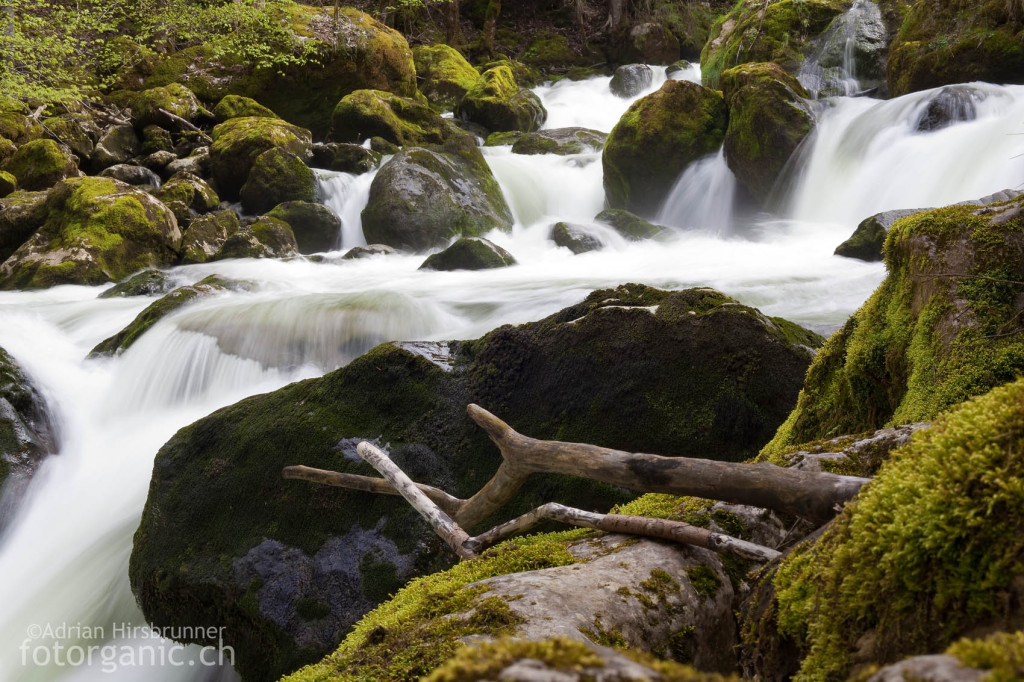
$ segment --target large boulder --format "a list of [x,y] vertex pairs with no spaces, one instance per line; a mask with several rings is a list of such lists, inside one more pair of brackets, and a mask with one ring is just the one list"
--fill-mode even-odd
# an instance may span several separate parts
[[47,194],[43,192],[29,192],[19,191],[0,199],[0,263],[2,263],[33,235],[46,219],[48,210],[46,203]]
[[22,145],[4,165],[4,169],[14,175],[17,179],[20,188],[30,191],[46,190],[61,180],[80,175],[76,158],[54,141],[47,139],[38,139]]
[[178,83],[172,83],[167,86],[148,89],[138,93],[132,98],[132,118],[137,129],[141,130],[150,125],[167,125],[174,121],[161,111],[165,111],[186,121],[193,122],[202,109],[194,93],[186,87]]
[[269,216],[262,216],[255,221],[242,226],[227,237],[218,251],[210,260],[219,260],[231,258],[280,258],[298,255],[298,247],[292,228],[285,221]]
[[951,0],[932,2],[921,0],[914,3],[889,47],[887,78],[890,95],[895,96],[949,84],[983,81],[995,83],[1024,83],[1024,15],[1018,3],[989,0],[977,3],[965,14],[961,6]]
[[278,148],[296,155],[304,161],[310,155],[312,144],[311,133],[307,130],[278,119],[266,117],[243,117],[229,120],[216,126],[213,131],[213,143],[209,150],[211,169],[219,193],[230,199],[236,199],[242,186],[246,181],[250,171],[259,156],[270,149]]
[[316,180],[315,174],[300,157],[286,150],[275,147],[264,152],[257,157],[240,192],[241,202],[244,209],[251,213],[262,213],[285,201],[315,201],[317,197]]
[[341,99],[332,115],[332,136],[340,142],[360,142],[373,137],[381,137],[398,146],[444,143],[454,132],[447,121],[425,104],[387,92],[374,90],[358,90]]
[[322,204],[303,201],[288,201],[275,206],[267,215],[284,221],[292,228],[300,254],[308,254],[332,250],[339,243],[342,224],[340,220],[332,211]]
[[175,174],[155,192],[155,196],[168,205],[177,202],[198,213],[207,213],[218,208],[220,201],[219,197],[212,187],[201,178],[191,173],[183,171]]
[[523,134],[516,139],[512,146],[512,153],[529,155],[544,154],[568,155],[601,151],[608,135],[595,130],[578,127],[569,128],[549,129],[536,132]]
[[135,68],[148,88],[179,81],[205,101],[216,102],[230,93],[252,98],[284,119],[313,130],[319,138],[328,132],[332,109],[342,97],[358,89],[384,90],[408,97],[416,95],[416,73],[409,45],[401,34],[355,8],[341,7],[336,22],[332,7],[313,7],[295,3],[281,6],[280,30],[290,33],[296,47],[296,65],[277,68],[254,69],[252,65],[205,45],[196,46]]
[[766,205],[777,182],[793,154],[813,129],[815,121],[814,115],[805,100],[807,93],[797,80],[773,63],[743,65],[723,72],[720,81],[729,110],[729,120],[724,142],[727,163],[739,182],[760,202]]
[[[240,402],[181,430],[157,455],[149,495],[130,561],[130,580],[148,621],[156,626],[217,621],[237,655],[237,669],[249,680],[273,679],[334,649],[347,627],[413,576],[443,565],[434,535],[403,500],[282,479],[281,468],[293,464],[374,475],[353,451],[361,438],[391,444],[391,457],[415,479],[467,497],[491,477],[501,459],[487,437],[465,414],[466,403],[477,402],[533,437],[589,442],[630,451],[740,459],[751,456],[777,425],[795,399],[815,336],[788,322],[767,317],[710,289],[663,292],[637,284],[592,293],[585,301],[538,322],[502,327],[474,342],[383,344],[331,374]],[[505,519],[549,500],[600,510],[624,498],[624,493],[609,486],[553,477],[530,481],[500,515]],[[529,567],[555,566],[565,551],[548,542]],[[430,602],[430,590],[415,592]]]
[[[0,347],[0,490],[7,500],[16,501],[43,459],[56,450],[55,432],[50,415],[42,396],[15,361],[4,349]],[[13,516],[6,513],[0,516],[0,532]]]
[[455,110],[456,115],[463,119],[480,125],[492,132],[511,131],[516,130],[526,132],[537,130],[546,119],[547,113],[537,96],[528,90],[521,89],[511,68],[507,66],[502,65],[486,70],[467,92]]
[[419,148],[405,150],[395,156],[379,170],[371,185],[368,204],[362,213],[363,232],[368,243],[382,243],[401,249],[419,251],[444,245],[454,236],[479,236],[494,228],[511,229],[512,215],[499,187],[481,153],[471,140],[454,138],[445,148],[431,150]]
[[645,22],[631,26],[622,39],[622,44],[618,56],[622,61],[649,64],[669,65],[680,58],[680,45],[678,40],[667,27],[658,22]]
[[464,237],[455,241],[452,245],[440,252],[430,255],[418,269],[427,270],[453,271],[460,270],[477,270],[507,267],[516,264],[516,260],[508,251],[488,240],[480,237]]
[[633,103],[608,136],[603,152],[604,184],[609,204],[614,208],[622,208],[644,215],[651,215],[657,212],[678,177],[690,163],[717,151],[723,142],[728,122],[726,105],[720,93],[690,82],[669,80],[657,91]]
[[815,41],[828,27],[834,19],[842,14],[849,6],[849,0],[780,0],[768,3],[757,0],[742,0],[729,12],[718,19],[709,31],[709,38],[700,55],[702,79],[705,85],[717,88],[721,72],[740,64],[750,62],[775,62],[790,74],[795,74],[803,63],[806,55],[815,48]]
[[457,104],[479,78],[479,74],[458,51],[448,45],[439,44],[427,46],[416,46],[412,51],[420,90],[433,106],[441,110],[453,110]]
[[961,402],[1024,373],[1024,329],[1019,324],[1024,307],[1017,282],[1024,280],[1024,230],[1024,196],[987,206],[959,205],[918,213],[893,223],[885,242],[885,259],[889,274],[873,295],[826,344],[809,370],[799,403],[766,451],[771,451],[838,433],[854,433],[893,424],[927,420]]
[[0,266],[0,289],[35,289],[61,284],[98,284],[118,280],[142,268],[175,264],[181,236],[175,217],[165,205],[147,193],[113,179],[88,177],[63,180],[50,191],[46,199],[47,217],[36,233]]

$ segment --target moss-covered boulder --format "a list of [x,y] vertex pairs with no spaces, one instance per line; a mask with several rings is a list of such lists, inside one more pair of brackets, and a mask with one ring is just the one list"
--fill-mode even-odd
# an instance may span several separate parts
[[427,46],[417,46],[412,50],[420,90],[435,108],[442,110],[453,110],[457,104],[479,78],[479,74],[458,51],[448,45],[439,44]]
[[402,151],[382,167],[372,182],[368,203],[362,214],[363,231],[367,242],[387,244],[398,249],[420,251],[445,245],[454,236],[478,236],[492,229],[512,229],[512,215],[499,186],[479,150],[471,139],[454,138],[442,148],[433,150],[417,148]]
[[45,127],[48,136],[67,146],[79,159],[88,159],[94,151],[95,143],[99,139],[100,129],[91,117],[80,113],[68,113],[64,115],[44,118],[42,122]]
[[332,137],[340,142],[359,142],[374,137],[381,137],[398,146],[444,143],[454,132],[447,121],[425,104],[387,92],[374,90],[358,90],[341,99],[332,115]]
[[339,243],[341,230],[341,221],[331,210],[321,204],[304,201],[288,201],[278,205],[268,212],[267,216],[282,220],[291,227],[300,253],[308,254],[332,250]]
[[0,137],[4,138],[15,144],[20,144],[43,137],[45,131],[39,121],[27,115],[30,113],[22,102],[0,95]]
[[263,117],[243,117],[229,120],[215,127],[212,134],[213,142],[209,150],[211,169],[219,193],[229,199],[236,199],[258,157],[270,149],[281,149],[294,155],[304,161],[310,154],[312,144],[311,133],[307,130],[278,119]]
[[562,72],[573,66],[580,67],[591,65],[600,60],[600,56],[587,46],[585,41],[578,41],[575,45],[571,44],[564,31],[557,31],[543,29],[532,31],[525,48],[518,58],[523,63],[543,73]]
[[850,3],[846,0],[776,0],[766,3],[759,0],[742,0],[728,13],[717,20],[710,30],[708,42],[702,50],[700,60],[703,83],[717,88],[721,72],[740,64],[750,62],[774,62],[790,73],[796,73],[812,46],[813,40],[822,34],[832,21],[846,10]]
[[18,191],[0,199],[0,263],[2,263],[33,235],[47,218],[46,192],[32,192]]
[[315,201],[317,196],[315,174],[300,157],[295,154],[280,148],[273,148],[264,152],[257,157],[240,192],[241,202],[244,209],[251,213],[262,213],[285,201]]
[[803,659],[797,680],[844,680],[854,662],[888,663],[908,655],[938,652],[964,633],[1012,628],[1020,617],[1020,585],[1024,575],[1024,512],[1020,492],[1024,485],[1024,380],[1018,380],[954,409],[914,436],[910,444],[894,452],[873,483],[862,490],[857,501],[848,505],[816,542],[806,542],[785,558],[774,579],[777,601],[777,621],[781,632],[798,642]]
[[215,258],[229,237],[235,234],[240,229],[240,222],[236,213],[230,209],[194,218],[184,232],[181,249],[181,264],[203,263]]
[[101,170],[107,167],[127,162],[140,151],[140,141],[134,128],[130,125],[113,125],[104,130],[97,142],[92,154],[89,159],[90,167],[95,170]]
[[285,221],[269,216],[262,216],[250,224],[240,226],[238,230],[229,235],[215,255],[209,260],[221,260],[231,258],[280,258],[298,255],[298,247],[292,228]]
[[1024,261],[1018,256],[1024,248],[1024,197],[984,207],[958,205],[915,214],[893,223],[885,243],[885,260],[889,273],[877,291],[824,346],[809,371],[796,409],[769,445],[767,451],[844,433],[854,433],[893,424],[927,420],[972,396],[1011,380],[1024,371],[1024,328],[1021,324]]
[[176,262],[182,234],[174,217],[165,205],[147,193],[113,179],[88,177],[65,180],[57,184],[49,193],[46,201],[47,217],[34,235],[0,266],[0,289],[36,289],[61,284],[99,284],[117,280],[146,267],[170,265]]
[[154,193],[165,205],[177,200],[198,213],[207,213],[218,208],[220,201],[219,197],[212,187],[201,178],[193,174],[184,171],[175,174]]
[[488,240],[480,237],[464,237],[457,240],[443,251],[430,255],[418,269],[425,270],[438,270],[443,271],[491,269],[511,266],[516,264],[516,260],[508,251]]
[[0,166],[17,151],[17,146],[11,141],[4,137],[0,136]]
[[175,289],[174,279],[165,271],[153,269],[146,269],[127,278],[102,292],[97,298],[118,298],[142,296],[161,296]]
[[148,156],[158,152],[172,152],[175,148],[174,140],[170,131],[158,125],[153,124],[145,126],[142,131],[142,139],[140,149],[140,154]]
[[604,242],[584,226],[563,222],[559,222],[552,226],[550,239],[558,246],[566,247],[575,254],[598,250],[604,247]]
[[608,225],[629,241],[639,241],[654,238],[666,232],[669,228],[653,224],[628,211],[617,209],[605,209],[594,217],[595,221]]
[[123,352],[131,346],[147,331],[166,316],[198,300],[229,290],[231,282],[224,280],[216,275],[212,275],[192,285],[176,288],[166,294],[143,310],[128,326],[95,346],[89,354],[91,358],[116,355]]
[[678,40],[669,29],[659,22],[643,22],[633,26],[622,36],[620,45],[616,55],[620,61],[647,64],[669,65],[680,58],[680,45]]
[[357,144],[343,143],[325,143],[314,145],[312,151],[312,163],[314,167],[356,175],[368,172],[377,168],[381,159],[381,154]]
[[151,88],[138,93],[133,98],[132,105],[132,119],[137,129],[141,130],[150,125],[168,125],[174,123],[161,109],[189,122],[193,122],[202,109],[194,93],[186,87],[178,83],[173,83],[163,87]]
[[4,170],[14,175],[22,189],[33,191],[48,189],[59,181],[72,177],[76,177],[80,174],[75,157],[68,150],[64,149],[53,140],[39,139],[23,144],[4,165]]
[[248,117],[258,117],[279,118],[273,111],[251,98],[238,95],[225,95],[218,103],[212,112],[218,124],[233,118]]
[[922,0],[914,3],[889,47],[887,78],[890,94],[895,96],[948,84],[984,81],[995,83],[1024,83],[1024,15],[1018,3],[990,0],[979,2],[968,11],[961,5],[951,0],[928,2]]
[[647,64],[625,64],[617,67],[608,86],[614,95],[628,99],[632,99],[650,86],[653,80],[653,72]]
[[603,148],[607,135],[595,130],[577,127],[550,129],[524,134],[517,137],[512,147],[512,153],[529,155],[546,154],[568,155],[599,151]]
[[136,69],[148,88],[180,81],[205,101],[216,102],[230,93],[252,98],[284,119],[313,130],[318,137],[327,134],[333,109],[342,97],[358,89],[384,90],[408,97],[416,95],[416,73],[409,45],[401,34],[357,9],[342,6],[335,23],[333,8],[292,4],[280,5],[280,28],[294,38],[296,65],[255,70],[252,65],[229,54],[220,53],[209,45],[201,45],[141,64]]
[[908,209],[882,212],[869,217],[860,222],[851,237],[838,246],[835,250],[835,255],[871,262],[883,261],[883,249],[888,230],[896,221],[921,211],[917,209]]
[[546,119],[547,113],[537,96],[530,91],[520,88],[510,67],[502,65],[486,70],[467,92],[455,110],[456,115],[463,119],[483,126],[492,132],[516,130],[526,132],[537,130]]
[[0,171],[0,198],[6,197],[18,189],[17,178],[12,174],[6,171]]
[[737,179],[758,201],[768,204],[775,186],[792,155],[814,128],[815,118],[805,99],[807,93],[801,85],[773,62],[739,66],[722,73],[721,82],[729,109],[728,126],[724,141],[726,161]]
[[635,102],[626,112],[610,133],[603,151],[604,185],[609,204],[614,208],[622,208],[644,215],[652,215],[657,212],[678,177],[690,163],[717,151],[723,142],[728,122],[726,105],[720,93],[690,82],[669,80],[657,91]]
[[[374,475],[352,450],[361,438],[391,444],[391,457],[414,478],[465,497],[475,491],[494,473],[500,457],[488,438],[465,414],[465,404],[475,401],[530,436],[670,455],[749,457],[781,421],[794,399],[811,354],[803,345],[816,337],[788,322],[767,317],[710,289],[664,292],[637,284],[592,293],[585,301],[538,322],[504,326],[471,343],[383,344],[338,371],[227,407],[179,432],[157,455],[147,506],[136,537],[130,568],[131,583],[149,622],[158,625],[216,622],[226,627],[225,642],[235,647],[239,671],[248,679],[268,679],[320,658],[336,646],[344,629],[414,575],[442,565],[432,533],[403,500],[283,480],[280,468],[294,464]],[[600,510],[624,498],[621,490],[562,477],[532,480],[502,513],[505,519],[550,499]],[[541,568],[566,553],[549,544],[541,548],[528,567]],[[306,576],[301,582],[274,579],[285,574]],[[427,590],[412,591],[429,600],[438,595]]]
[[[8,503],[16,503],[30,478],[44,458],[56,451],[56,435],[45,402],[39,392],[16,362],[4,349],[0,347],[0,487]],[[0,531],[13,516],[6,512],[0,519]]]

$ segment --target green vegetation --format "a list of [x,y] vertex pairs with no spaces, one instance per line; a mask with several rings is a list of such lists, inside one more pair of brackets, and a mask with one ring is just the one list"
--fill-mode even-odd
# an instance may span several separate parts
[[[970,627],[1003,618],[1006,605],[1002,595],[1024,571],[1024,380],[1018,380],[970,401],[936,420],[931,428],[917,433],[908,445],[893,452],[874,483],[864,489],[856,502],[849,504],[817,542],[803,544],[785,559],[775,579],[779,630],[799,642],[806,653],[798,679],[805,682],[844,680],[850,665],[850,654],[861,636],[870,630],[875,634],[870,660],[882,662],[942,648]],[[964,644],[953,648],[969,662],[985,659],[994,647]]]
[[1024,667],[1024,630],[1013,633],[997,633],[982,639],[963,639],[950,646],[946,653],[960,660],[964,665],[987,671],[987,675],[983,678],[983,682],[1015,682],[1019,680]]

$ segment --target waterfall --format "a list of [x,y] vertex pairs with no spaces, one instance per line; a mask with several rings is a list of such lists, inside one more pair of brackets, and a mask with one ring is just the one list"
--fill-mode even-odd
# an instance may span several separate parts
[[804,61],[797,78],[814,98],[839,95],[852,96],[860,93],[864,87],[877,88],[884,80],[880,58],[885,48],[886,32],[879,6],[871,0],[856,0],[849,10],[835,19],[818,40],[817,50]]
[[690,165],[677,180],[656,219],[656,223],[676,227],[703,230],[713,235],[726,236],[731,232],[734,222],[734,208],[736,189],[735,177],[726,164],[724,148],[716,154],[706,157]]
[[357,175],[320,169],[316,169],[317,193],[322,203],[338,216],[342,225],[337,248],[346,250],[356,246],[365,246],[366,242],[362,232],[361,213],[367,202],[372,181],[377,171]]

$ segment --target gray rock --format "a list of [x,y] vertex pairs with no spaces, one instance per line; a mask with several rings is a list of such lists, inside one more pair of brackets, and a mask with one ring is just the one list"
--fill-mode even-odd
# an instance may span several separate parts
[[[142,159],[141,164],[152,171],[159,173],[163,172],[167,165],[178,159],[177,155],[170,151],[158,151],[150,154]],[[164,177],[170,177],[171,173]]]
[[[867,0],[862,0],[854,3],[850,10],[836,17],[812,48],[798,76],[799,80],[814,97],[855,94],[848,79],[852,76],[856,78],[861,90],[883,90],[879,94],[884,94],[886,74],[886,51],[889,37],[878,4]],[[853,56],[853,74],[843,72],[847,51],[852,47]]]
[[139,141],[134,128],[130,125],[115,125],[107,128],[98,141],[90,158],[93,167],[100,170],[117,164],[121,164],[126,162],[137,154],[139,150]]
[[379,163],[381,158],[380,154],[357,144],[347,143],[318,143],[312,147],[312,163],[314,167],[358,175],[375,169]]
[[954,85],[941,88],[929,97],[926,105],[919,115],[915,129],[920,132],[930,132],[943,129],[956,123],[974,120],[977,115],[977,104],[987,98],[987,93],[968,85]]
[[159,176],[151,170],[142,166],[126,164],[116,164],[101,171],[99,175],[116,179],[131,185],[152,185],[157,186],[161,183]]
[[0,199],[0,264],[4,261],[29,239],[36,230],[43,224],[47,216],[46,206],[47,192],[22,192],[13,193]]
[[892,665],[886,666],[867,679],[867,682],[979,682],[986,676],[986,672],[972,668],[965,667],[961,662],[952,656],[944,655],[925,655],[911,658]]
[[209,177],[210,173],[210,162],[209,147],[199,147],[192,152],[188,157],[175,160],[169,163],[165,168],[163,172],[163,177],[168,178],[180,172],[187,172],[200,177]]
[[627,64],[618,67],[615,71],[609,85],[612,93],[623,98],[633,98],[650,86],[653,80],[653,72],[650,67],[645,64]]
[[826,470],[825,463],[835,466],[853,467],[863,475],[871,475],[885,461],[892,450],[907,443],[914,432],[929,427],[928,423],[921,422],[881,429],[867,437],[845,444],[846,436],[827,441],[813,450],[805,450],[786,455],[790,467],[801,470],[818,472]]
[[576,254],[602,249],[604,244],[597,236],[593,234],[584,226],[563,222],[558,222],[552,228],[550,237],[556,245],[566,247]]

